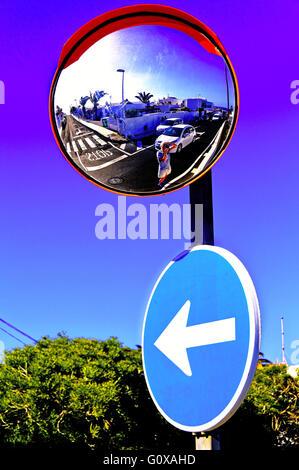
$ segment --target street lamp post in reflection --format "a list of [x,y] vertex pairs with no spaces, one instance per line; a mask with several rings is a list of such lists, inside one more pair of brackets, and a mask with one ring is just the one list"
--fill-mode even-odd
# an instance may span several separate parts
[[117,69],[117,72],[121,72],[122,74],[122,104],[124,104],[124,74],[125,70],[123,69]]
[[[124,74],[125,70],[123,69],[117,69],[117,72],[121,72],[122,74],[122,99],[121,108],[120,106],[122,118],[124,118]],[[118,125],[119,131],[120,133],[119,123]]]

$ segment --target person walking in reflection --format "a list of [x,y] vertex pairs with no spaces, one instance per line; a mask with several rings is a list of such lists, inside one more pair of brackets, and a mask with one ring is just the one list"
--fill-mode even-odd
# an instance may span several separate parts
[[170,173],[171,173],[170,156],[170,151],[174,149],[176,146],[175,144],[166,142],[162,142],[161,148],[157,153],[157,157],[159,165],[158,174],[159,181],[158,184],[161,188],[165,185],[166,181],[165,180]]

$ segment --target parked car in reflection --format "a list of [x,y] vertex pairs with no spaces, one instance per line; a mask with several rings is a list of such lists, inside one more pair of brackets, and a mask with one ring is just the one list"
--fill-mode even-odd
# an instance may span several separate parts
[[222,115],[219,113],[215,113],[212,117],[211,121],[212,120],[213,121],[222,119]]
[[163,133],[164,133],[164,131],[176,125],[184,123],[182,118],[170,118],[163,121],[157,126],[156,130],[156,134],[159,135]]
[[194,127],[190,125],[183,124],[179,124],[169,128],[155,140],[155,149],[159,150],[164,142],[173,143],[176,147],[169,152],[171,153],[180,153],[183,149],[194,141],[196,137],[196,131]]

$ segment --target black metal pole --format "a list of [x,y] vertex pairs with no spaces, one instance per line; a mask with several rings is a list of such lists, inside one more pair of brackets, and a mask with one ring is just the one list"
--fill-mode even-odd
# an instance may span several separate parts
[[[194,182],[189,186],[190,190],[191,228],[192,233],[194,236],[195,242],[192,243],[196,245],[196,240],[201,240],[201,244],[214,245],[214,235],[213,212],[212,187],[212,175],[211,170]],[[220,437],[218,431],[217,434],[210,432],[206,433],[192,433],[195,437],[195,446],[196,450],[220,450]],[[196,220],[196,204],[202,204],[202,216],[201,220]]]
[[[190,184],[190,197],[191,219],[191,230],[194,235],[195,233],[195,239],[199,239],[196,235],[200,230],[202,233],[202,244],[214,245],[214,237],[213,214],[212,187],[212,177],[211,170],[210,170],[196,181]],[[196,213],[195,206],[197,204],[202,204],[202,226],[197,226],[201,221],[196,220]]]

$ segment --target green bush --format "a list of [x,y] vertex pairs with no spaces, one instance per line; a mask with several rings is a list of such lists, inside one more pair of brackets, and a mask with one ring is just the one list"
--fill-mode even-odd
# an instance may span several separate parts
[[[125,347],[114,337],[104,341],[80,338],[72,339],[60,335],[54,339],[45,337],[35,345],[17,348],[10,352],[6,351],[4,361],[0,366],[0,447],[45,447],[54,449],[64,447],[98,450],[164,450],[194,450],[194,437],[189,433],[177,430],[158,413],[147,391],[142,366],[141,348],[132,349]],[[299,382],[288,374],[285,366],[267,365],[258,369],[246,399],[232,418],[220,428],[222,449],[261,447],[270,448],[279,446],[293,447],[298,445],[298,408]]]
[[156,410],[146,388],[142,367],[141,350],[124,347],[115,337],[102,342],[83,338],[71,339],[60,335],[57,339],[44,338],[35,345],[6,352],[4,364],[0,364],[0,447],[9,445],[58,447],[72,446],[102,450],[115,449],[151,449],[160,446],[168,447],[174,438],[173,444],[180,441],[183,446],[187,436],[181,439],[181,434],[165,421]]

